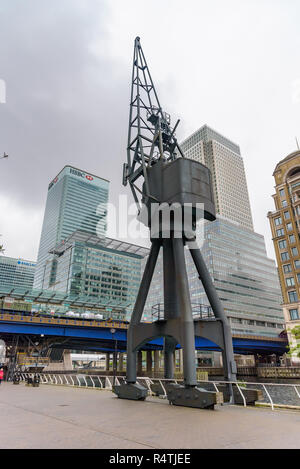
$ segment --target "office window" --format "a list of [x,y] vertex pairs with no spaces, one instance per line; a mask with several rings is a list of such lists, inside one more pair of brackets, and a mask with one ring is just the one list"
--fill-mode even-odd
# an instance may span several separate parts
[[283,266],[284,273],[288,273],[293,271],[292,270],[291,264],[287,264]]
[[260,321],[256,321],[256,325],[259,326],[265,326],[265,322]]
[[291,309],[290,311],[289,309],[290,318],[291,320],[295,320],[299,319],[299,316],[298,309]]
[[298,273],[297,276],[297,280],[300,285],[300,273]]
[[233,323],[237,323],[242,324],[242,319],[238,318],[231,318],[231,322]]
[[282,236],[284,236],[284,229],[282,228],[277,230],[276,231],[277,237]]
[[288,291],[289,301],[291,303],[293,303],[298,301],[298,296],[296,291],[290,291],[289,293]]
[[296,242],[295,237],[295,235],[289,235],[289,242],[290,244],[294,244]]
[[288,205],[286,200],[282,200],[282,205],[283,207],[287,207],[287,205]]
[[294,286],[295,284],[295,282],[294,277],[289,277],[291,278],[286,278],[286,285],[289,286]]
[[281,198],[285,196],[285,192],[284,189],[280,189],[279,192],[279,194]]
[[283,218],[279,217],[274,219],[276,227],[277,226],[278,226],[282,224],[282,219]]
[[298,254],[298,248],[297,247],[293,247],[292,249],[291,247],[292,254],[293,256],[297,256]]
[[284,212],[284,216],[285,220],[290,219],[290,215],[289,211],[285,211],[287,212]]
[[288,252],[283,252],[282,254],[281,252],[281,257],[282,261],[284,261],[289,260],[289,256]]
[[300,269],[300,260],[295,260],[294,263],[296,271],[298,269]]
[[287,231],[292,231],[292,223],[287,223],[286,226]]
[[286,240],[282,240],[278,242],[279,249],[285,249],[287,246]]

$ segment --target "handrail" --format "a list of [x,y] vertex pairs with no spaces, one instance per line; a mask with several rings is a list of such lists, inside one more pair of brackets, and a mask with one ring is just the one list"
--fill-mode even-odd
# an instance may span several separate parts
[[[71,374],[59,374],[39,373],[41,384],[64,385],[75,387],[96,388],[101,390],[105,389],[112,390],[112,386],[111,377],[106,375],[82,375],[80,380],[77,375]],[[245,382],[244,385],[249,386],[261,387],[264,391],[265,395],[269,402],[272,410],[275,410],[276,405],[285,405],[284,403],[280,404],[275,404],[272,398],[270,389],[280,386],[287,389],[293,389],[300,402],[299,385],[284,383],[271,383],[249,382]],[[151,384],[159,383],[163,392],[163,398],[167,398],[166,382],[178,382],[174,379],[142,377],[138,377],[136,381],[141,381],[145,383],[148,389],[149,394],[153,395],[151,388]],[[218,385],[231,384],[236,386],[242,398],[244,407],[248,406],[241,385],[235,381],[220,381],[198,380],[199,385],[206,383],[212,385],[217,392],[219,392]],[[33,374],[26,373],[21,373],[21,380],[25,381]],[[121,380],[124,380],[124,376],[116,376],[116,385],[120,384]],[[98,380],[100,387],[96,386],[96,379]],[[87,380],[89,378],[92,384],[89,384]],[[63,375],[65,382],[65,384],[62,378]],[[76,377],[76,385],[74,380]]]
[[298,390],[296,385],[294,385],[294,390],[295,388],[296,393],[300,400],[300,394]]
[[[213,312],[211,306],[193,302],[191,303],[192,313],[193,317],[202,319],[213,318],[215,317]],[[152,319],[155,320],[163,320],[164,318],[165,303],[158,303],[154,305],[153,305],[151,309]]]
[[100,388],[103,389],[103,384],[100,378],[100,376],[98,376],[98,380],[100,385]]
[[219,392],[218,388],[216,384],[216,383],[213,382],[213,384],[215,388],[216,392]]
[[164,394],[164,396],[162,397],[166,398],[167,397],[167,393],[166,390],[161,381],[163,380],[159,380],[159,382],[163,390]]
[[237,382],[236,385],[241,395],[243,400],[244,406],[245,407],[247,406],[245,397],[244,396],[241,390],[239,385],[238,384]]
[[263,387],[269,399],[271,404],[272,410],[274,410],[274,407],[273,402],[270,395],[267,390],[264,384]]
[[108,376],[106,376],[105,384],[106,386],[106,380],[107,380],[109,384],[109,388],[112,389],[112,385],[110,381]]
[[90,376],[93,384],[93,388],[95,388],[95,383],[93,379],[92,375]]

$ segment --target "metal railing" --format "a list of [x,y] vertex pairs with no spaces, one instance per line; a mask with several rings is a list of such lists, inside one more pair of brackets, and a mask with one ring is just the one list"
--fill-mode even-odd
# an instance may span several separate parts
[[[206,319],[211,318],[213,319],[215,317],[213,313],[212,308],[209,306],[198,303],[191,303],[193,319]],[[151,309],[152,311],[152,320],[155,321],[164,320],[164,310],[165,306],[164,303],[160,303],[153,305]]]
[[[270,406],[272,410],[282,407],[300,408],[300,384],[261,383],[253,382],[242,382],[214,381],[202,380],[198,382],[198,386],[208,391],[224,392],[224,385],[231,384],[236,387],[242,399],[244,407],[247,407],[246,398],[243,391],[252,389],[261,390],[264,397],[255,404],[260,405]],[[46,384],[75,387],[91,388],[101,390],[112,390],[114,376],[98,375],[70,374],[32,373],[20,373],[21,381],[26,381],[28,377],[32,377],[36,375],[40,377],[40,384]],[[167,394],[166,385],[170,383],[181,384],[181,380],[173,380],[160,378],[138,377],[137,382],[148,388],[149,395],[155,395],[161,398],[167,398]],[[117,376],[114,384],[119,385],[125,381],[125,376]]]

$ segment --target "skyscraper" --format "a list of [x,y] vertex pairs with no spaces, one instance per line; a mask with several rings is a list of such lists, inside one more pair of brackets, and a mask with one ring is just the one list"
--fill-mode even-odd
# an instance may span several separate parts
[[[207,126],[203,126],[184,141],[181,145],[186,157],[196,160],[208,166],[211,171],[218,219],[214,222],[202,221],[197,230],[197,239],[204,258],[234,334],[275,337],[285,328],[281,306],[281,292],[275,262],[268,258],[263,236],[254,232],[244,167],[238,146]],[[186,259],[192,303],[205,305],[209,304],[190,255],[186,253]],[[162,259],[160,254],[145,309],[145,315],[148,319],[155,304],[163,303],[163,293],[159,279],[163,268]]]
[[[263,236],[243,227],[236,222],[227,220],[218,215],[215,222],[204,221],[204,230],[199,227],[197,231],[197,239],[203,256],[231,326],[233,334],[242,334],[260,336],[276,337],[284,328],[279,281],[274,260],[268,259]],[[210,305],[190,255],[186,251],[186,262],[190,288],[191,301],[195,308],[197,304]],[[145,319],[150,319],[153,306],[164,302],[160,280],[163,270],[162,257],[160,253],[145,309]]]
[[206,125],[204,125],[181,143],[181,145],[186,157],[200,162],[208,167],[211,172],[216,210],[216,212],[230,220],[236,221],[242,226],[253,230],[253,224],[244,165],[239,146],[212,129]]
[[[95,233],[100,237],[105,237],[106,229],[106,206],[108,199],[109,181],[104,179],[90,174],[71,166],[65,166],[55,178],[50,183],[48,187],[48,192],[39,249],[34,281],[34,288],[47,289],[51,286],[52,279],[55,278],[55,273],[57,264],[55,258],[48,252],[78,229],[94,235]],[[46,268],[50,262],[51,268]],[[46,271],[50,273],[45,275]]]

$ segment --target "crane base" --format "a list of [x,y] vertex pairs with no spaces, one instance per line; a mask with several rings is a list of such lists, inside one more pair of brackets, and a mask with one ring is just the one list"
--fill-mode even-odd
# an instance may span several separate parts
[[145,400],[148,394],[148,390],[144,387],[137,383],[127,384],[128,383],[124,383],[118,386],[113,386],[113,391],[118,397],[119,398],[123,399],[136,400]]
[[[255,402],[263,399],[263,391],[258,389],[247,389],[241,388],[241,393],[236,386],[233,386],[233,390],[234,402],[235,405],[255,405]],[[225,402],[229,402],[230,398],[227,386],[225,385],[218,385],[218,389],[223,393]],[[241,394],[242,391],[243,397]]]
[[214,409],[214,406],[218,404],[223,404],[223,394],[220,392],[209,392],[204,389],[196,387],[186,387],[181,385],[171,384],[166,387],[167,395],[170,404],[189,407],[205,409]]

